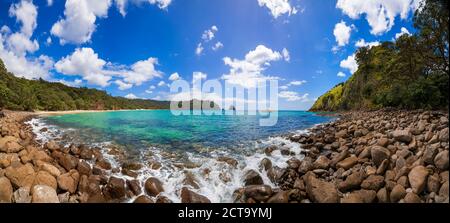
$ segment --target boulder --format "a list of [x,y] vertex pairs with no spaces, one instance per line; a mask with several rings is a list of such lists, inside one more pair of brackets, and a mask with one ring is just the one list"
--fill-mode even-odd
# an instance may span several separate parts
[[103,169],[107,170],[111,170],[112,168],[112,166],[110,162],[105,159],[99,159],[101,160],[97,160],[96,165],[102,168]]
[[274,166],[268,170],[267,173],[268,178],[274,183],[278,183],[281,179],[285,171],[285,169],[283,169],[277,166]]
[[358,191],[354,191],[348,194],[341,199],[341,203],[372,203],[375,199],[377,195],[377,194],[375,191],[371,190],[356,190]]
[[254,199],[255,200],[260,202],[264,202],[268,200],[271,196],[273,192],[272,191],[271,187],[267,185],[252,185],[245,187],[244,192],[245,197]]
[[8,203],[12,202],[13,190],[12,186],[8,178],[4,177],[0,177],[0,203]]
[[30,189],[29,187],[22,187],[18,189],[13,193],[13,199],[15,203],[31,203]]
[[370,158],[371,154],[371,147],[367,147],[365,148],[359,153],[358,158],[359,159]]
[[46,171],[40,171],[36,174],[33,185],[46,185],[51,187],[56,190],[57,188],[57,182],[54,176],[53,176],[49,173]]
[[427,191],[431,193],[432,192],[436,193],[437,194],[439,192],[440,184],[439,176],[436,172],[434,175],[430,175],[428,178],[427,183]]
[[384,186],[385,180],[384,182],[384,177],[379,175],[369,175],[361,184],[361,188],[369,190],[373,190],[377,191]]
[[75,170],[72,170],[68,172],[59,176],[57,179],[58,185],[61,190],[70,192],[72,194],[76,192],[78,185],[80,177],[79,173]]
[[79,155],[81,159],[87,160],[91,160],[93,157],[93,151],[91,149],[84,146],[80,146],[80,155]]
[[222,162],[224,162],[231,166],[236,167],[237,167],[238,163],[239,162],[235,159],[228,157],[219,157],[217,160],[217,161]]
[[347,191],[359,188],[360,186],[360,185],[364,179],[364,173],[363,171],[359,171],[353,173],[346,178],[345,181],[339,183],[338,187],[340,191]]
[[396,185],[395,185],[390,194],[390,201],[395,203],[402,199],[406,195],[406,191],[404,187],[402,185],[398,184]]
[[449,151],[447,150],[443,150],[443,151],[437,154],[434,160],[434,163],[436,167],[444,171],[449,169]]
[[184,203],[211,203],[211,201],[206,197],[202,195],[196,193],[192,191],[185,187],[183,187],[181,191],[181,202]]
[[79,161],[78,158],[75,157],[69,154],[63,154],[59,156],[58,157],[58,163],[64,168],[68,171],[73,170],[71,169],[76,169],[77,166]]
[[272,163],[268,158],[264,158],[260,161],[259,168],[261,170],[263,170],[268,171],[271,167],[272,169]]
[[318,169],[328,169],[330,165],[331,161],[325,156],[321,155],[322,156],[319,156],[313,164],[313,168]]
[[310,199],[315,202],[322,203],[338,203],[339,199],[338,192],[333,183],[327,182],[316,178],[316,177],[313,173],[309,172],[304,176],[304,181],[306,186],[306,190]]
[[277,193],[270,198],[267,202],[268,203],[288,203],[289,199],[289,195],[288,195],[287,191],[281,191]]
[[298,172],[304,174],[313,169],[313,163],[311,158],[309,157],[305,157],[302,161],[299,167]]
[[336,166],[338,168],[344,168],[342,169],[347,170],[351,168],[356,164],[358,163],[358,158],[355,156],[351,156],[337,163]]
[[32,190],[32,203],[59,203],[59,199],[55,190],[51,187],[44,185],[35,185]]
[[349,153],[348,149],[346,149],[344,150],[335,157],[332,160],[330,164],[333,167],[335,167],[337,163],[343,160],[350,155],[350,151]]
[[156,196],[160,193],[164,191],[164,190],[161,180],[160,182],[157,178],[151,177],[147,179],[145,183],[145,191],[151,196]]
[[128,187],[132,192],[134,195],[138,195],[142,193],[142,191],[139,180],[134,179],[132,180],[127,180],[126,183]]
[[263,180],[261,176],[254,170],[249,170],[245,173],[244,178],[244,180],[245,186],[254,185],[259,185],[263,184]]
[[389,144],[389,139],[384,137],[377,140],[377,145],[383,147],[387,147]]
[[438,152],[439,152],[438,148],[430,146],[427,146],[423,154],[422,159],[425,164],[434,164],[434,159]]
[[378,175],[383,175],[388,167],[389,165],[389,161],[390,160],[386,159],[384,160],[383,160],[381,164],[378,167],[376,173]]
[[20,165],[16,167],[10,166],[6,168],[5,175],[11,182],[15,188],[23,187],[31,187],[33,184],[35,176],[35,172],[32,164],[28,163],[24,165]]
[[394,130],[392,134],[395,140],[399,141],[400,142],[408,143],[412,141],[412,135],[410,131],[408,130]]
[[173,203],[170,199],[165,196],[158,196],[155,203]]
[[47,163],[42,163],[40,166],[41,170],[45,171],[52,175],[52,176],[57,177],[61,175],[61,171],[56,167],[51,164]]
[[23,147],[18,144],[19,140],[18,138],[11,136],[0,137],[0,152],[10,153],[14,153],[19,152],[22,148]]
[[122,164],[122,169],[127,169],[135,171],[140,170],[143,166],[144,165],[138,162],[126,162]]
[[104,192],[105,196],[114,199],[121,199],[125,197],[126,193],[125,186],[125,182],[123,179],[112,176],[111,176],[104,190]]
[[421,203],[421,201],[420,197],[416,194],[412,192],[408,192],[410,193],[407,193],[405,197],[403,199],[405,203]]
[[39,161],[50,162],[52,162],[53,159],[44,151],[42,150],[33,150],[30,154],[31,159],[36,163]]
[[92,170],[92,169],[90,165],[90,164],[83,160],[82,160],[78,163],[77,167],[77,171],[78,171],[80,175],[87,175],[87,176],[91,174]]
[[388,191],[387,191],[386,187],[384,187],[380,189],[377,193],[377,198],[379,203],[388,203],[389,201]]
[[138,197],[132,202],[135,203],[154,203],[152,199],[151,201],[151,198],[145,195],[142,195]]
[[298,169],[301,164],[301,161],[299,159],[295,158],[293,158],[289,159],[286,163],[287,163],[289,168],[296,170]]
[[13,141],[9,141],[3,146],[5,147],[0,147],[0,152],[12,153],[16,153],[21,151],[22,149],[23,151],[23,146],[21,145],[17,142]]
[[448,144],[449,140],[449,129],[448,127],[443,129],[439,132],[439,140],[442,142],[447,142]]
[[408,173],[409,182],[414,193],[419,194],[423,191],[425,187],[427,182],[427,178],[429,174],[429,171],[423,166],[416,166]]
[[346,138],[348,133],[347,134],[347,130],[345,129],[343,130],[338,131],[340,132],[335,133],[335,138]]
[[439,191],[439,194],[440,196],[448,198],[449,196],[449,181],[445,181],[442,185]]
[[386,148],[379,146],[373,146],[371,149],[371,156],[373,163],[377,166],[379,166],[385,159],[389,159],[390,157],[390,151]]
[[19,163],[20,161],[18,154],[14,153],[9,153],[11,154],[5,153],[0,153],[0,168],[6,168],[10,166],[13,162]]
[[50,150],[50,151],[59,150],[60,148],[60,146],[54,141],[52,140],[48,142],[44,145],[44,148]]

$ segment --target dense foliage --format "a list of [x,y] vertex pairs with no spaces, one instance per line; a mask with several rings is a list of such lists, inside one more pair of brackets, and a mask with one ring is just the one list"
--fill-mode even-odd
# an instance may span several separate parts
[[60,83],[53,83],[42,80],[30,80],[16,77],[12,74],[8,73],[1,59],[0,60],[0,108],[15,110],[24,110],[28,111],[43,110],[53,111],[66,110],[103,110],[132,109],[165,109],[169,108],[169,102],[165,101],[158,101],[138,99],[128,99],[121,97],[112,97],[104,91],[94,89],[70,87]]
[[386,107],[392,107],[410,109],[422,108],[429,109],[448,109],[449,100],[448,88],[449,82],[449,35],[448,31],[449,13],[447,8],[449,1],[425,0],[421,8],[414,13],[414,25],[417,30],[417,34],[409,36],[405,34],[393,42],[385,42],[378,46],[359,48],[355,57],[358,64],[358,69],[347,81],[336,86],[318,99],[310,110],[317,111],[355,110],[366,109],[376,109]]

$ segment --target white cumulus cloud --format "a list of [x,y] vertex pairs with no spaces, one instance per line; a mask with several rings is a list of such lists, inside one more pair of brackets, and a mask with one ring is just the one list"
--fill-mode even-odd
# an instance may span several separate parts
[[133,85],[128,83],[126,83],[121,80],[117,80],[114,82],[117,86],[118,85],[119,90],[126,90],[132,88]]
[[311,100],[308,98],[309,94],[305,93],[307,94],[300,95],[299,93],[291,91],[282,91],[278,93],[279,98],[287,99],[285,100],[290,102],[295,101],[307,102]]
[[283,57],[281,53],[268,48],[263,45],[258,45],[255,49],[251,51],[246,54],[244,60],[236,59],[232,59],[228,57],[223,58],[224,63],[230,67],[229,73],[222,75],[222,78],[231,84],[239,85],[246,88],[255,88],[258,82],[273,79],[277,79],[277,77],[266,76],[262,73],[268,66],[269,68],[271,62],[281,60]]
[[212,50],[216,51],[222,48],[223,48],[224,45],[219,41],[220,42],[217,42],[213,47],[212,45]]
[[355,44],[355,47],[367,47],[371,48],[371,47],[380,45],[380,42],[376,41],[371,42],[367,42],[363,39],[358,40]]
[[49,72],[52,68],[54,63],[52,58],[45,55],[41,55],[37,57],[30,55],[39,49],[39,43],[35,40],[31,40],[33,33],[37,26],[37,17],[38,13],[37,8],[32,1],[23,0],[19,2],[11,4],[9,11],[9,17],[15,17],[16,22],[20,24],[20,30],[16,32],[12,32],[8,26],[3,26],[0,30],[0,57],[8,70],[17,76],[29,79],[33,79],[42,78],[47,79],[51,76]]
[[340,77],[345,77],[346,75],[346,74],[342,72],[338,72],[337,76]]
[[355,54],[352,55],[347,57],[347,59],[341,61],[340,63],[340,67],[350,70],[350,71],[352,74],[357,71],[358,67],[358,65],[355,59]]
[[258,3],[260,7],[266,6],[269,9],[271,14],[275,19],[282,15],[286,14],[288,15],[295,14],[299,11],[294,7],[290,5],[292,4],[287,0],[258,0]]
[[286,86],[299,86],[304,84],[308,82],[306,80],[302,80],[300,81],[292,81]]
[[397,39],[403,35],[405,34],[410,35],[412,34],[404,27],[402,27],[400,32],[396,34],[395,35],[395,39]]
[[96,23],[97,17],[102,18],[107,17],[108,11],[111,4],[111,0],[98,0],[94,1],[88,0],[67,0],[65,4],[64,18],[59,20],[52,26],[51,31],[52,34],[60,38],[60,43],[64,44],[68,42],[70,43],[81,44],[89,41],[92,35],[96,28]]
[[168,85],[163,81],[160,81],[158,84],[159,88],[160,87]]
[[127,15],[126,14],[126,8],[128,4],[140,4],[146,2],[150,4],[156,5],[161,9],[167,9],[170,4],[171,4],[172,0],[115,0],[115,3],[117,8],[122,15],[123,16]]
[[212,40],[213,38],[214,40],[215,34],[218,30],[217,26],[213,25],[210,29],[204,31],[204,33],[202,35],[202,40],[206,41],[207,42]]
[[196,55],[199,55],[197,56],[201,55],[204,49],[204,48],[201,43],[198,43],[197,47],[195,51]]
[[290,52],[285,48],[283,48],[282,53],[284,60],[288,62],[290,61]]
[[120,79],[120,82],[115,82],[120,88],[125,89],[131,88],[134,84],[138,86],[145,82],[157,77],[162,77],[163,72],[156,70],[155,66],[159,63],[157,59],[151,57],[146,60],[137,61],[129,67],[122,65],[115,65],[100,58],[97,53],[96,54],[92,48],[77,48],[72,54],[65,57],[58,61],[55,65],[55,69],[59,72],[66,75],[73,75],[80,76],[90,84],[97,85],[103,87],[108,86],[113,78]]
[[135,95],[131,93],[129,95],[128,93],[125,97],[125,98],[130,99],[137,99],[139,98]]
[[349,42],[350,37],[352,28],[351,26],[347,26],[345,22],[343,21],[340,22],[335,25],[335,27],[333,33],[335,37],[337,43],[339,47],[341,47],[347,45]]
[[343,13],[347,15],[353,19],[358,19],[360,16],[365,15],[366,19],[369,24],[371,28],[371,33],[375,35],[380,35],[388,31],[394,26],[395,18],[399,15],[401,19],[407,19],[408,15],[412,12],[416,10],[419,5],[420,0],[338,0],[336,6],[337,8],[341,9]]

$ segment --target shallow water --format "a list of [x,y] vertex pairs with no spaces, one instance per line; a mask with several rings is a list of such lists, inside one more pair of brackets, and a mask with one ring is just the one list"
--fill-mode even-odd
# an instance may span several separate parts
[[[239,116],[217,115],[209,116],[203,115],[175,116],[168,110],[147,110],[143,111],[126,111],[72,114],[44,117],[30,121],[40,139],[44,141],[54,138],[59,138],[63,135],[64,141],[94,145],[115,144],[126,150],[129,159],[138,160],[146,165],[149,160],[157,161],[163,165],[158,171],[145,166],[139,173],[139,179],[143,182],[150,176],[156,176],[163,181],[165,190],[164,194],[175,202],[179,202],[179,192],[183,185],[183,181],[187,173],[193,175],[200,188],[193,190],[208,197],[213,202],[232,202],[232,192],[243,185],[242,177],[246,170],[253,169],[259,171],[258,164],[260,160],[266,156],[261,150],[269,145],[278,145],[289,149],[295,153],[295,157],[302,158],[300,145],[286,139],[281,135],[294,132],[301,133],[315,125],[333,120],[333,117],[320,116],[314,113],[302,111],[282,111],[278,113],[278,121],[276,125],[267,127],[259,127],[259,116]],[[284,167],[290,156],[283,156],[276,150],[269,158],[275,166]],[[215,159],[220,156],[231,157],[239,161],[239,167],[234,168]],[[177,163],[195,163],[198,167],[190,169],[179,169]],[[265,171],[260,171],[265,183],[274,186],[266,176]],[[42,127],[50,128],[48,132],[39,132]],[[110,159],[115,165],[119,165],[111,155]],[[205,169],[210,172],[205,175]]]

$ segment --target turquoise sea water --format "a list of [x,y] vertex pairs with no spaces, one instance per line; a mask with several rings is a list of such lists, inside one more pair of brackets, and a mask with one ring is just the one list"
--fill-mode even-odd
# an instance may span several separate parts
[[[115,168],[120,168],[123,161],[118,160],[116,156],[107,155],[111,144],[118,148],[125,150],[127,160],[140,162],[145,166],[138,171],[138,179],[143,187],[145,180],[149,177],[156,177],[162,181],[165,191],[161,194],[176,202],[180,202],[180,192],[183,187],[188,187],[192,190],[207,197],[213,202],[233,202],[233,191],[243,186],[243,178],[247,170],[255,170],[260,174],[265,184],[277,187],[267,176],[266,171],[259,168],[259,164],[262,159],[269,159],[273,165],[282,168],[287,167],[287,161],[292,158],[303,159],[301,144],[289,141],[284,135],[291,133],[301,133],[317,124],[332,121],[333,117],[320,116],[314,113],[301,111],[284,111],[278,112],[278,123],[273,126],[259,126],[260,116],[237,116],[219,115],[211,116],[203,115],[175,116],[168,110],[123,111],[72,114],[42,117],[29,121],[40,140],[59,139],[64,143],[85,144],[99,146]],[[284,155],[277,149],[268,157],[263,150],[268,144],[292,151],[290,155]],[[229,157],[239,162],[237,167],[222,162],[217,158],[222,156]],[[185,183],[187,177],[194,180],[199,187],[193,188]],[[114,176],[130,179],[119,172],[109,173]],[[160,164],[159,168],[152,168],[155,162]],[[40,131],[47,127],[49,131]],[[188,167],[184,164],[193,164]]]
[[242,147],[254,141],[286,133],[295,130],[305,129],[317,124],[329,121],[332,117],[319,116],[314,113],[302,111],[278,111],[278,123],[273,126],[259,126],[260,116],[241,115],[197,115],[175,116],[168,110],[143,110],[141,111],[125,111],[90,113],[71,114],[56,116],[50,116],[44,119],[46,123],[65,129],[69,128],[79,130],[79,136],[88,141],[110,141],[130,147],[141,147],[149,145],[166,147],[170,149],[183,149],[188,150],[198,146],[207,147]]

